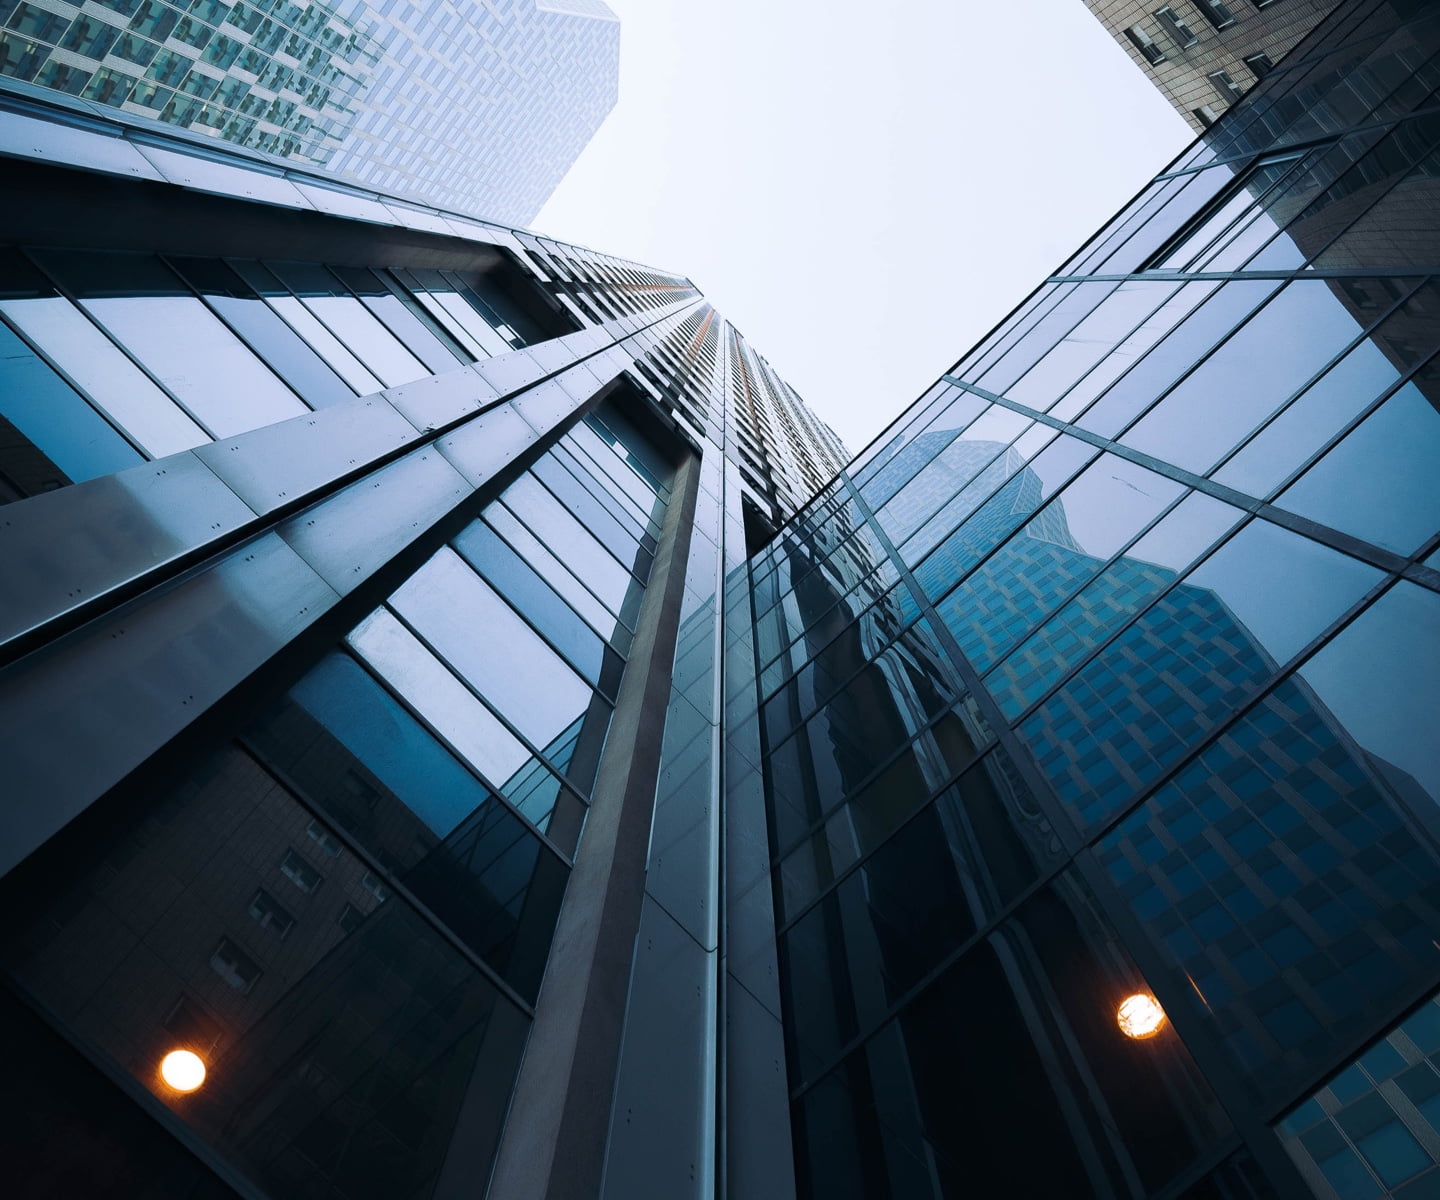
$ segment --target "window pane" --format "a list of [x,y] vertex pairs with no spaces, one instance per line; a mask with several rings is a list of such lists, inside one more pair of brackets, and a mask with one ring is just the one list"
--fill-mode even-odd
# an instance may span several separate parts
[[588,710],[592,690],[452,551],[444,548],[392,596],[392,606],[453,669],[466,679],[535,745],[545,751]]
[[[139,454],[42,360],[4,325],[0,323],[0,414],[46,457],[64,476],[53,480],[56,485],[99,477],[145,461]],[[33,481],[41,486],[49,480],[49,466],[37,462],[32,469],[39,474]]]
[[1122,437],[1125,443],[1163,460],[1202,473],[1278,409],[1360,333],[1362,327],[1324,282],[1301,281],[1286,288]]
[[311,411],[195,298],[176,296],[135,296],[131,297],[81,299],[81,305],[144,364],[218,438],[225,438]]
[[210,438],[106,337],[67,300],[56,296],[0,302],[0,310],[83,390],[152,457],[161,457],[208,442]]
[[[1435,484],[1440,455],[1440,415],[1416,381],[1406,384],[1277,499],[1278,505],[1409,556],[1440,529],[1440,491]],[[1432,394],[1439,394],[1440,368],[1439,364],[1424,382]]]

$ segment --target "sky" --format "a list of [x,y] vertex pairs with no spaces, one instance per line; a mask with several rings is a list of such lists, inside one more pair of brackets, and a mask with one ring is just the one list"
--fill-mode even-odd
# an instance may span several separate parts
[[858,452],[1124,204],[1192,139],[1187,126],[1078,0],[770,0],[606,0],[622,21],[620,99],[533,225],[540,232],[687,276],[851,448]]

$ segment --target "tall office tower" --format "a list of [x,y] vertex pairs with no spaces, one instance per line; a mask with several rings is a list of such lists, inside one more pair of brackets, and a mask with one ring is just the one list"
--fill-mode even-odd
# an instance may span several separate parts
[[68,97],[75,110],[161,132],[178,127],[311,168],[318,167],[377,189],[516,226],[530,223],[618,98],[619,22],[602,0],[439,0],[417,6],[398,0],[173,0],[92,0],[80,6],[62,0],[0,0],[0,85],[21,93]]
[[1420,1198],[1440,1179],[1440,757],[1440,508],[1432,482],[1437,443],[1440,13],[1418,0],[1350,0],[847,468],[839,444],[686,279],[488,224],[55,113],[7,111],[0,408],[9,503],[0,512],[0,891],[5,1170],[33,1192],[78,1196],[771,1198],[1050,1196],[1172,1200]]
[[1440,238],[1439,10],[1416,0],[1348,2],[862,454],[751,562],[780,977],[771,999],[784,1020],[798,1194],[806,1199],[1043,1196],[1232,1200],[1433,1196],[1440,1184],[1440,535],[1434,463],[1440,446]]
[[1085,0],[1086,5],[1195,130],[1205,130],[1337,6],[1338,0],[1182,0],[1158,6],[1145,0]]
[[[771,1011],[730,1004],[721,915],[723,782],[739,782],[720,725],[743,694],[720,657],[751,663],[746,542],[776,528],[848,457],[837,439],[685,278],[292,170],[281,174],[182,136],[162,137],[33,103],[0,101],[7,136],[0,259],[0,764],[0,887],[17,907],[0,943],[4,1188],[16,1195],[294,1198],[688,1194],[713,1185],[717,1105],[742,1103],[788,1165],[780,1024]],[[754,770],[728,846],[764,850],[764,806]],[[751,1082],[717,1071],[717,1045],[750,1064]],[[774,939],[769,910],[752,914],[749,936]]]

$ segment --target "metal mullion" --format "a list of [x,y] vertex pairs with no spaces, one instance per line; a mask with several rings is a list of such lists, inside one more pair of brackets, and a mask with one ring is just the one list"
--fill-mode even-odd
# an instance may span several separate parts
[[626,532],[630,532],[632,524],[638,531],[633,534],[638,546],[653,554],[645,544],[646,540],[654,541],[654,537],[636,522],[632,522],[631,514],[615,510],[614,506],[608,503],[610,495],[597,495],[595,481],[567,448],[557,445],[548,457],[563,471],[599,506],[620,524]]

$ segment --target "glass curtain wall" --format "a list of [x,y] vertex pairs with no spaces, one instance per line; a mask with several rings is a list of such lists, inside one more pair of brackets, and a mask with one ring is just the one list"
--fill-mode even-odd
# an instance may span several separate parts
[[[131,811],[102,845],[67,832],[65,882],[31,877],[23,883],[27,919],[12,926],[2,949],[11,976],[68,1033],[157,1097],[249,1179],[276,1197],[430,1195],[442,1171],[460,1106],[475,1088],[492,1115],[468,1130],[484,1163],[493,1150],[520,1057],[667,504],[673,462],[615,406],[585,417],[327,653],[283,696],[176,788]],[[176,1050],[196,1055],[206,1069],[203,1086],[183,1092],[164,1073]],[[350,318],[369,311],[353,293]]]
[[1440,447],[1439,229],[1434,220],[1440,18],[1429,5],[1369,2],[1348,5],[937,384],[750,564],[796,1161],[803,1196],[1041,1195],[1259,1197],[1302,1180],[1323,1200],[1424,1196],[1440,1176],[1440,1146],[1426,1108],[1437,1088],[1428,1000],[1440,984],[1439,758],[1433,725],[1440,703],[1440,517],[1431,468]]
[[519,332],[501,315],[513,309],[497,284],[474,272],[343,267],[318,264],[0,247],[0,502],[65,486],[511,351],[546,336],[537,329]]

